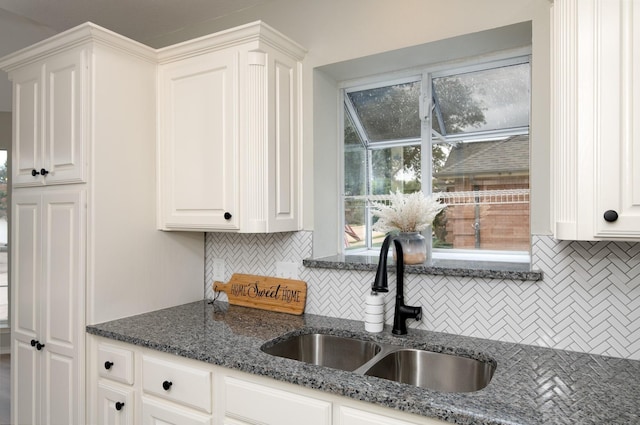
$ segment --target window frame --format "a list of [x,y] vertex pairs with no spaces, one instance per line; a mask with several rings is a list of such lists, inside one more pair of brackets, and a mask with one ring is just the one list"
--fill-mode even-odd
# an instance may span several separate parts
[[[377,75],[339,84],[339,164],[341,175],[339,179],[340,188],[338,205],[340,209],[340,240],[344,240],[344,232],[346,223],[345,212],[345,141],[344,137],[345,109],[351,114],[351,120],[365,146],[367,153],[367,173],[371,171],[371,161],[368,149],[379,149],[400,146],[414,145],[418,140],[423,152],[429,152],[429,155],[421,155],[421,166],[422,182],[428,181],[428,185],[422,184],[421,188],[426,197],[432,194],[432,186],[433,168],[431,150],[434,143],[455,143],[463,140],[469,142],[481,140],[500,139],[510,136],[530,134],[531,120],[531,97],[529,101],[529,125],[505,129],[460,133],[444,137],[432,129],[433,87],[433,78],[443,77],[527,63],[531,71],[532,56],[529,48],[525,51],[505,52],[487,57],[476,57],[466,60]],[[374,147],[367,149],[366,132],[357,118],[356,110],[347,94],[354,91],[359,91],[395,85],[415,81],[421,81],[422,89],[419,101],[419,114],[421,122],[421,137],[380,142],[374,142]],[[531,239],[528,251],[456,249],[433,249],[431,237],[427,237],[429,258],[448,260],[530,263],[531,259],[530,251]],[[349,250],[341,243],[340,252],[346,256],[370,256],[379,254],[379,248],[372,247],[371,240],[372,231],[366,231],[365,248]],[[371,227],[372,215],[365,211],[365,218],[367,229]],[[364,196],[370,199],[373,195],[369,193],[369,175],[367,174],[367,194]],[[529,223],[529,236],[531,236],[531,223]],[[531,161],[531,154],[529,149],[529,165]]]

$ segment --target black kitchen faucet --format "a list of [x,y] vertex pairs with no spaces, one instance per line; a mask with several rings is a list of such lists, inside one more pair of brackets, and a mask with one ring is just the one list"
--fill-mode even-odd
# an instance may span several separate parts
[[421,320],[422,312],[422,307],[405,306],[404,301],[404,263],[403,252],[401,244],[394,236],[388,235],[384,240],[381,248],[378,266],[375,279],[372,288],[372,292],[388,292],[387,261],[389,247],[392,240],[394,244],[396,252],[396,302],[394,312],[394,320],[392,333],[396,335],[403,335],[407,334],[406,320],[410,318],[417,320]]

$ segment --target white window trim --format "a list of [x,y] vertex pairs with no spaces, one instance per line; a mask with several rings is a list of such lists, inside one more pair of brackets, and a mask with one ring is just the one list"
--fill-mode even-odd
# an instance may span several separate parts
[[[432,95],[431,78],[452,75],[504,66],[531,63],[531,48],[527,47],[478,58],[471,58],[451,64],[447,63],[379,75],[339,83],[338,109],[339,151],[339,195],[340,221],[338,241],[343,241],[345,225],[344,163],[345,148],[344,137],[344,108],[347,93],[416,81],[421,78],[423,87],[427,87],[419,104],[422,125],[427,127],[421,133],[423,152],[425,147],[430,148],[432,143],[431,118],[430,112]],[[428,249],[428,258],[444,260],[500,262],[531,263],[531,251],[503,251],[452,249],[433,249],[431,237],[427,237]],[[379,249],[369,248],[346,250],[344,244],[340,243],[339,252],[346,256],[379,256]],[[422,155],[422,175],[432,176],[433,172],[430,156]],[[498,137],[499,133],[507,134],[528,134],[530,126],[526,127],[490,132]],[[432,184],[422,188],[427,197],[432,194]],[[375,148],[389,147],[390,143],[376,142]],[[479,138],[485,136],[487,132],[471,134],[471,138]],[[449,136],[446,141],[453,142],[460,136]],[[393,146],[399,146],[396,142]]]

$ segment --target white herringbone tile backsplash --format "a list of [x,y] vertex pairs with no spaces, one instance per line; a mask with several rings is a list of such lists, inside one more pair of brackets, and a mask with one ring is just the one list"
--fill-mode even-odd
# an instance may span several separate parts
[[[423,306],[423,320],[419,323],[411,323],[410,327],[435,331],[640,360],[640,243],[608,242],[574,242],[558,241],[548,236],[533,236],[532,265],[544,272],[544,281],[534,282],[406,274],[405,303]],[[349,319],[362,320],[364,298],[376,273],[302,267],[302,260],[312,255],[312,232],[299,232],[262,235],[248,234],[212,233],[206,234],[206,298],[212,298],[212,258],[225,259],[227,280],[235,273],[249,273],[263,275],[275,275],[275,262],[282,261],[298,263],[300,276],[308,285],[306,312]],[[391,323],[395,286],[391,277],[390,292],[386,295],[387,321]]]

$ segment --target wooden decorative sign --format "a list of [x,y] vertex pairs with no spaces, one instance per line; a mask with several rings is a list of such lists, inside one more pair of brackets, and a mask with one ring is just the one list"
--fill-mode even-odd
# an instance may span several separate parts
[[306,298],[307,286],[304,281],[290,279],[244,274],[233,274],[231,280],[226,284],[219,282],[213,282],[213,290],[225,292],[229,300],[229,304],[298,315],[304,313]]

